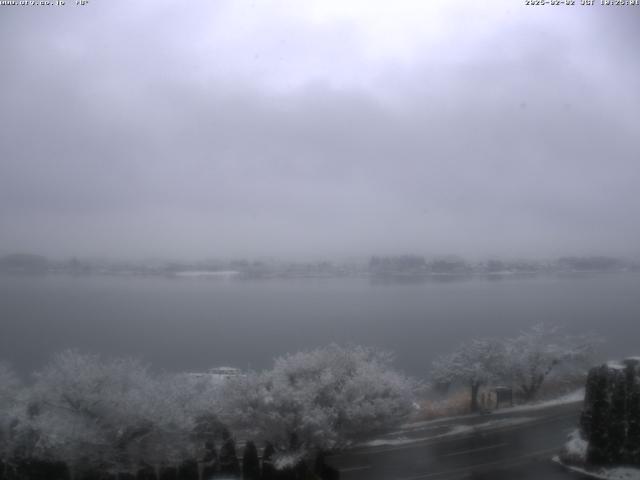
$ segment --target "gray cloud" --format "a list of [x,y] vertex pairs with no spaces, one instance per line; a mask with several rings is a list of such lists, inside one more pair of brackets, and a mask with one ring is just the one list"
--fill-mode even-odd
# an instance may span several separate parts
[[485,21],[445,8],[432,14],[432,30],[423,31],[414,17],[393,16],[381,25],[365,11],[321,13],[275,1],[270,9],[252,4],[193,2],[188,10],[167,2],[97,2],[86,7],[50,8],[4,7],[0,19],[1,63],[5,88],[0,93],[4,126],[0,131],[0,251],[33,250],[55,255],[81,254],[203,256],[230,255],[345,255],[408,251],[431,254],[544,256],[571,253],[638,254],[640,203],[635,200],[640,174],[638,164],[639,60],[634,53],[640,9],[583,8],[537,11],[504,3],[486,11]]

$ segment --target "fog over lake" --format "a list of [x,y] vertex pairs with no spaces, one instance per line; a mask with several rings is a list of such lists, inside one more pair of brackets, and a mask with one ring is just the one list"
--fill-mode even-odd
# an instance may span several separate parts
[[640,316],[640,275],[636,273],[599,274],[565,276],[555,275],[524,278],[474,279],[406,284],[379,283],[363,278],[250,281],[58,275],[0,275],[0,316],[3,320],[0,347],[4,357],[24,374],[43,365],[53,353],[68,347],[85,351],[139,356],[161,369],[198,371],[221,365],[258,369],[270,366],[274,356],[332,342],[353,342],[384,347],[397,353],[397,366],[413,374],[425,377],[435,356],[449,351],[460,342],[474,337],[512,335],[537,322],[564,325],[568,331],[581,332],[591,330],[607,339],[601,348],[604,357],[637,353],[637,323]]

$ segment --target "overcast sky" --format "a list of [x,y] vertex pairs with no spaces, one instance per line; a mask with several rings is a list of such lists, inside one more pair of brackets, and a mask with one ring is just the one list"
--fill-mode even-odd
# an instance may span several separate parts
[[66,7],[0,6],[0,116],[0,252],[29,251],[55,256],[172,257],[276,256],[323,257],[413,252],[428,255],[539,257],[573,254],[640,255],[640,54],[640,7],[524,6],[524,0],[474,2],[341,0],[239,1],[92,0],[83,8],[68,0]]

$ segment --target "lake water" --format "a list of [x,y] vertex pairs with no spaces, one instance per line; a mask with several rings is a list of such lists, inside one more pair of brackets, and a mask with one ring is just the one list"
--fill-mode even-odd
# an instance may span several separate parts
[[0,275],[0,359],[8,360],[19,371],[28,372],[43,365],[54,352],[71,347],[90,352],[138,355],[160,369],[197,371],[221,364],[256,369],[269,366],[274,356],[336,341],[380,346],[395,351],[397,366],[414,375],[426,375],[432,358],[455,347],[460,341],[479,336],[513,335],[538,321],[565,325],[568,331],[593,331],[608,339],[602,348],[603,356],[619,357],[640,353],[640,275],[631,273],[572,276],[542,276],[529,278],[473,279],[405,284],[380,284],[364,278],[250,281],[53,275]]

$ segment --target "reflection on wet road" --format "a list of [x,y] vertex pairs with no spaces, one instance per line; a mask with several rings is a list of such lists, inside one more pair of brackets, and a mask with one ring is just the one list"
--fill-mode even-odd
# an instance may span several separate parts
[[579,477],[564,470],[549,460],[563,444],[568,434],[576,428],[581,402],[535,411],[527,411],[461,418],[448,424],[451,435],[443,434],[439,424],[425,424],[420,428],[410,429],[408,436],[406,430],[397,434],[401,441],[394,442],[390,436],[386,444],[373,447],[361,447],[330,458],[330,463],[341,470],[341,480],[490,480],[512,479],[547,480],[565,480]]

